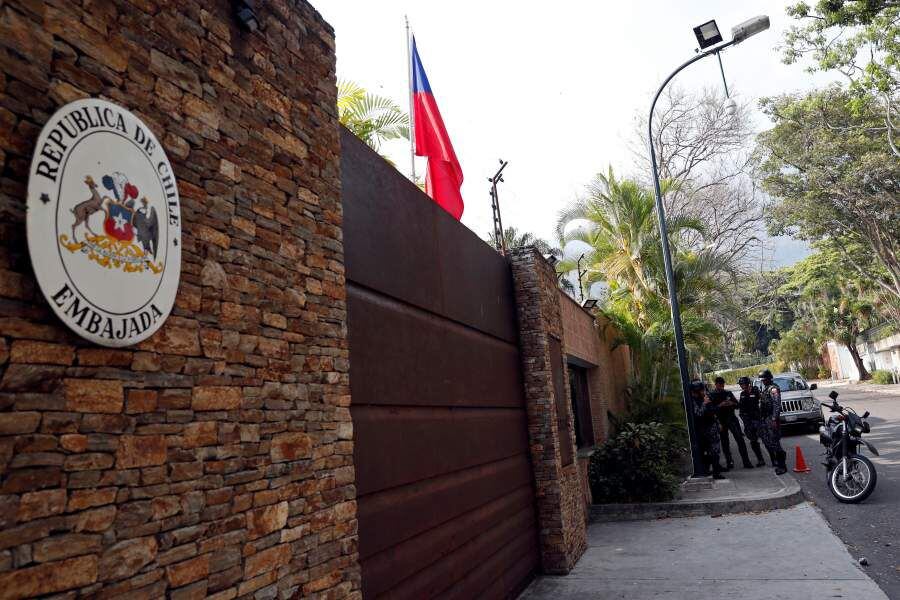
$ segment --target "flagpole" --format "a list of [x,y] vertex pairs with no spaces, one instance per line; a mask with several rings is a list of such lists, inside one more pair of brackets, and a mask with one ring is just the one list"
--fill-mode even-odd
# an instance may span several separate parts
[[410,153],[410,177],[412,182],[416,184],[415,161],[415,134],[413,88],[412,55],[412,39],[408,22],[408,18],[404,15],[406,29],[407,51],[408,79],[409,115]]

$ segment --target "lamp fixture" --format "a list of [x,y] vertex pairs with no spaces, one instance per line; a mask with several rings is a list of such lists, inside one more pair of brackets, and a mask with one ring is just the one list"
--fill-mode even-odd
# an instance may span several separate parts
[[719,43],[723,41],[715,20],[711,20],[694,28],[693,30],[697,39],[700,49],[704,49],[708,47]]
[[233,0],[232,4],[235,16],[242,27],[251,33],[257,31],[259,27],[259,20],[252,6],[248,0]]
[[598,302],[596,299],[592,298],[586,298],[582,303],[582,307],[587,310],[591,310],[591,309],[595,308]]

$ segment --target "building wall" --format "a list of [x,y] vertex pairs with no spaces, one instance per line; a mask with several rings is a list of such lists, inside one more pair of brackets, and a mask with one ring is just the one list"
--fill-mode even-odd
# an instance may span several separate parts
[[558,291],[564,337],[564,351],[567,357],[574,359],[587,369],[588,383],[590,390],[591,417],[595,443],[602,443],[609,434],[608,412],[619,413],[625,410],[625,393],[630,372],[630,359],[628,347],[617,343],[619,332],[612,323],[601,314],[593,315],[562,291]]
[[[514,250],[511,254],[511,261],[518,317],[520,348],[522,359],[532,465],[534,472],[538,511],[539,537],[543,572],[554,574],[568,573],[586,549],[586,516],[583,491],[583,480],[577,459],[564,465],[560,448],[561,436],[567,436],[574,448],[575,436],[569,398],[568,377],[563,377],[564,402],[557,403],[553,382],[554,369],[566,370],[564,354],[559,359],[561,364],[551,363],[551,346],[553,337],[566,347],[555,271],[533,247]],[[561,419],[557,419],[557,405],[570,413]],[[559,431],[558,422],[567,423],[566,431]]]
[[[256,2],[261,28],[253,34],[238,30],[228,0],[68,2],[12,0],[0,4],[0,468],[0,589],[10,598],[66,591],[99,597],[302,597],[354,597],[359,591],[352,426],[350,421],[333,31],[304,0]],[[41,126],[60,105],[87,96],[107,98],[138,114],[161,141],[178,177],[183,223],[183,266],[176,307],[162,330],[139,346],[113,350],[88,344],[56,321],[36,285],[25,240],[25,197],[28,167]]]

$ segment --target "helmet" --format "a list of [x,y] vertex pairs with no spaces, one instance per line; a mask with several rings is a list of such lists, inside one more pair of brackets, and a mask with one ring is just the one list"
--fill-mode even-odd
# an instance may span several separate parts
[[741,385],[750,385],[751,382],[749,377],[745,376],[743,376],[738,379],[738,384]]
[[700,391],[705,390],[705,385],[702,381],[698,380],[693,380],[690,384],[690,390],[693,391]]
[[763,380],[768,379],[773,379],[773,376],[771,371],[767,369],[762,371],[758,372],[758,377]]

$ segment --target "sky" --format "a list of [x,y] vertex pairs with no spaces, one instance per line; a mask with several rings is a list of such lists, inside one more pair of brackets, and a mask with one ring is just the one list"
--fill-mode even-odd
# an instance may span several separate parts
[[[692,28],[713,18],[727,40],[732,26],[756,15],[769,15],[772,28],[722,53],[729,89],[739,102],[748,101],[755,107],[758,98],[820,87],[835,79],[825,74],[809,75],[801,65],[783,65],[778,48],[791,19],[785,15],[786,0],[695,0],[557,1],[552,3],[523,0],[458,0],[452,3],[423,0],[311,0],[336,33],[338,78],[353,80],[374,93],[391,97],[404,108],[408,107],[407,54],[404,15],[408,16],[427,75],[466,178],[461,190],[466,205],[462,222],[483,238],[492,228],[488,178],[497,170],[499,158],[509,161],[499,193],[503,224],[552,240],[557,214],[599,172],[611,165],[618,174],[632,173],[635,120],[647,112],[655,90],[669,73],[692,56],[697,45]],[[721,86],[718,64],[712,56],[693,65],[677,76],[674,83],[688,90]],[[773,239],[765,261],[768,267],[790,264],[809,252],[804,243],[784,238]],[[409,174],[409,144],[398,140],[381,148],[403,173]],[[759,130],[767,128],[766,118],[756,109],[755,121]],[[416,172],[424,174],[425,158],[418,158]]]

